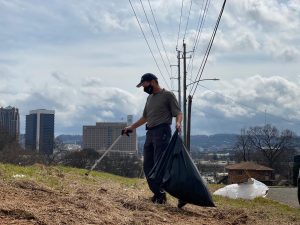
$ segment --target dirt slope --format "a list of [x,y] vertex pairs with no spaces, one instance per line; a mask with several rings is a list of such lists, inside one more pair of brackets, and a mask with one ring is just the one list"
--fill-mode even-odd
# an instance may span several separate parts
[[223,198],[220,202],[216,202],[218,208],[207,208],[189,205],[184,210],[176,209],[176,200],[170,197],[166,205],[157,205],[152,203],[149,199],[151,195],[144,180],[140,180],[132,184],[125,184],[111,179],[101,178],[94,176],[86,177],[82,174],[72,174],[51,168],[40,168],[44,180],[50,181],[54,179],[54,185],[47,185],[43,182],[37,181],[34,177],[9,179],[2,179],[0,174],[0,224],[20,224],[24,225],[35,224],[45,225],[64,224],[170,224],[208,224],[206,225],[225,224],[300,224],[300,218],[293,216],[270,216],[268,210],[264,210],[265,207],[254,209],[235,207],[225,203],[227,200]]

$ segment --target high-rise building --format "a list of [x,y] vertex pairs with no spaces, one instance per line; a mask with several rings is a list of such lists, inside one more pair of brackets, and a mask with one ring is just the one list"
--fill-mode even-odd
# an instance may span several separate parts
[[16,138],[18,141],[19,137],[20,129],[19,112],[18,108],[17,108],[9,106],[5,108],[1,107],[0,110],[0,131],[1,133],[5,133],[11,136]]
[[132,125],[133,121],[133,115],[127,115],[127,125]]
[[[95,126],[83,126],[83,148],[87,149],[88,148],[93,149],[97,151],[103,151],[109,148],[112,144],[120,135],[123,128],[127,126],[128,122],[130,123],[130,121],[127,121],[127,123],[123,122],[97,122]],[[135,129],[129,137],[125,135],[118,141],[112,150],[127,152],[137,152],[137,137]],[[133,119],[129,117],[128,119]]]
[[53,154],[54,142],[54,125],[55,111],[53,110],[37,109],[39,110],[32,110],[29,115],[26,115],[26,124],[25,145],[26,149],[35,150],[38,152],[50,155]]

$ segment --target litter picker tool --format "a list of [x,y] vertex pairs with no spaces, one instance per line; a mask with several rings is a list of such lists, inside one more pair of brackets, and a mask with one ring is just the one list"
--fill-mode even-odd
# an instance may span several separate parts
[[123,129],[121,133],[122,134],[118,136],[118,137],[112,144],[103,154],[100,158],[96,160],[94,164],[91,168],[91,169],[86,172],[85,175],[88,176],[91,171],[95,169],[95,168],[101,161],[105,156],[115,145],[121,138],[125,133],[128,137],[130,132],[131,133],[134,131],[130,130],[125,131],[125,129]]

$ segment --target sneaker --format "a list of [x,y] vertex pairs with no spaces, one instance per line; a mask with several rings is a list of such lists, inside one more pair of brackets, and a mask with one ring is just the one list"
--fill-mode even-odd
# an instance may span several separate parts
[[151,199],[152,202],[154,203],[161,204],[165,204],[167,201],[166,194],[164,193],[162,193],[158,195],[155,194]]
[[185,202],[179,199],[178,202],[178,203],[177,207],[181,209],[183,207],[188,203],[186,202]]
[[151,200],[154,204],[156,200],[156,197],[158,196],[154,195],[151,197]]

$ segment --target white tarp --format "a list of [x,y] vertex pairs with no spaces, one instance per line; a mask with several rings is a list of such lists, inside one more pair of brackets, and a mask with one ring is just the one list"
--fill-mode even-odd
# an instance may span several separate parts
[[218,195],[235,199],[239,198],[244,199],[253,199],[257,197],[264,197],[267,195],[269,188],[264,184],[252,178],[250,178],[247,182],[239,184],[234,184],[228,185],[223,188],[218,189],[218,190],[213,193],[214,195]]

